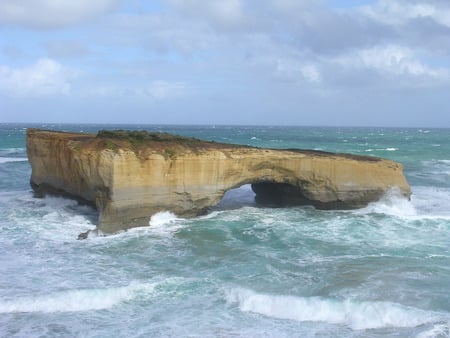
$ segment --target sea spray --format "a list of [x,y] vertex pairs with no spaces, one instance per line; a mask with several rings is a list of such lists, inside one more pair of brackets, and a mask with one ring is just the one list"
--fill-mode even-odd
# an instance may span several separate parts
[[394,188],[384,194],[384,195],[379,201],[370,203],[367,207],[356,211],[356,213],[364,214],[365,213],[375,213],[382,214],[399,217],[413,217],[417,215],[416,211],[413,204],[406,198],[396,189]]
[[178,218],[175,214],[169,211],[162,211],[164,212],[159,212],[153,215],[150,219],[149,224],[150,228],[144,229],[150,233],[159,235],[164,236],[173,234],[184,226],[182,222],[183,220],[182,218]]

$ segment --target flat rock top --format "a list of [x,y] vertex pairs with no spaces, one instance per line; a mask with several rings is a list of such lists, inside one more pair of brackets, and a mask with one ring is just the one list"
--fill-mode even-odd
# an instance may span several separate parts
[[31,128],[27,130],[28,136],[37,135],[41,138],[57,139],[78,142],[84,149],[92,151],[99,151],[107,149],[116,151],[120,149],[125,150],[129,150],[139,153],[150,151],[160,152],[169,150],[183,151],[187,153],[212,150],[221,151],[245,152],[250,151],[267,151],[279,153],[294,154],[300,154],[315,157],[335,157],[366,162],[377,162],[383,159],[368,156],[327,152],[314,150],[260,148],[243,145],[223,143],[201,140],[196,138],[177,135],[161,132],[133,131],[125,130],[101,130],[96,134],[90,133],[68,132],[36,129]]

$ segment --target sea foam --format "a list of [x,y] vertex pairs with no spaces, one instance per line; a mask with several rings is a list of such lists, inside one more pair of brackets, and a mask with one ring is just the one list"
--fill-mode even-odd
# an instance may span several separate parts
[[412,202],[403,196],[401,194],[397,189],[392,189],[386,193],[379,201],[370,203],[367,207],[356,211],[357,214],[365,214],[374,213],[385,214],[402,218],[406,218],[413,217],[417,216],[417,212]]
[[132,283],[128,286],[100,289],[91,289],[69,290],[52,293],[46,295],[42,295],[29,297],[23,297],[12,300],[0,300],[0,313],[33,312],[43,312],[47,313],[58,312],[70,312],[85,311],[107,309],[112,307],[122,302],[129,301],[137,297],[141,294],[150,293],[154,290],[156,284],[148,284]]
[[379,201],[370,203],[367,207],[358,210],[352,211],[356,214],[383,214],[407,220],[441,219],[450,220],[450,210],[449,206],[450,200],[450,189],[446,188],[426,187],[414,187],[410,201],[403,196],[395,189],[388,191]]
[[168,211],[164,211],[155,214],[151,217],[149,223],[150,227],[145,229],[152,233],[162,235],[167,235],[172,234],[184,226],[180,223],[183,219],[177,217],[174,213]]
[[14,162],[25,162],[29,160],[27,158],[5,157],[0,157],[0,164]]
[[431,329],[427,330],[416,335],[416,338],[446,338],[450,337],[450,321],[446,323],[448,324],[438,324],[434,325]]
[[351,300],[339,300],[316,297],[300,297],[281,295],[260,294],[248,289],[235,288],[226,292],[226,300],[230,303],[237,303],[241,311],[256,313],[270,317],[305,322],[326,322],[332,324],[346,325],[355,330],[372,329],[391,327],[413,327],[445,320],[445,315],[438,313],[427,311],[390,302],[375,302],[371,301],[359,302]]

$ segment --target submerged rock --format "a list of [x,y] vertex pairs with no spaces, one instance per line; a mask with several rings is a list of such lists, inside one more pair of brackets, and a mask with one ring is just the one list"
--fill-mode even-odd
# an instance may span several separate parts
[[27,129],[27,153],[32,168],[31,185],[37,194],[53,194],[64,195],[92,205],[99,210],[98,229],[104,233],[111,233],[137,226],[148,225],[150,217],[160,211],[170,211],[179,216],[188,217],[206,213],[208,208],[218,203],[226,191],[250,183],[258,201],[276,205],[288,205],[311,204],[318,208],[359,208],[379,199],[386,191],[396,187],[405,197],[409,198],[411,190],[403,174],[402,165],[392,161],[371,157],[292,149],[284,150],[266,149],[211,142],[162,133],[150,133],[139,131],[102,131],[97,134],[72,133]]

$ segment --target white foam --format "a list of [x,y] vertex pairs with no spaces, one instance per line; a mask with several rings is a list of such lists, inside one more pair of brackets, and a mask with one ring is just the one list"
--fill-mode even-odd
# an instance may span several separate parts
[[178,220],[177,216],[173,213],[168,211],[164,211],[155,214],[150,218],[149,225],[153,227],[159,227],[167,225],[172,223]]
[[168,211],[164,211],[155,214],[150,218],[148,231],[152,233],[156,233],[162,235],[172,234],[184,226],[180,223],[183,219],[177,217],[174,213]]
[[397,148],[390,147],[388,148],[379,148],[375,149],[371,148],[365,150],[365,152],[382,151],[389,151],[391,152],[396,151],[399,149]]
[[412,202],[419,216],[423,218],[438,219],[450,219],[450,188],[424,187],[414,187],[413,191]]
[[155,284],[148,284],[132,283],[128,286],[102,289],[93,289],[69,290],[43,295],[31,297],[24,297],[12,300],[0,300],[0,313],[33,312],[44,312],[48,313],[57,312],[70,312],[85,311],[107,309],[112,307],[122,302],[130,301],[143,293],[150,293],[155,289]]
[[355,330],[371,329],[391,327],[413,327],[442,320],[444,318],[443,314],[413,308],[390,302],[374,302],[370,301],[360,302],[349,300],[337,300],[314,297],[296,297],[292,296],[260,294],[247,289],[233,289],[225,293],[228,303],[237,303],[241,311],[256,313],[275,318],[293,320],[303,322],[307,321],[346,325]]
[[23,158],[7,157],[0,157],[0,164],[14,162],[25,162],[29,160],[27,158]]
[[[13,223],[17,224],[47,241],[50,240],[56,242],[63,242],[75,240],[79,234],[93,228],[94,226],[91,219],[96,217],[96,213],[94,209],[86,206],[80,206],[76,201],[59,197],[47,197],[40,199],[34,198],[31,193],[25,193],[22,192],[10,197],[11,206],[19,200],[22,207],[18,210],[14,210],[17,208],[12,208],[8,217]],[[0,200],[4,197],[0,195]]]
[[4,156],[7,157],[13,155],[26,155],[26,148],[7,148],[3,149],[0,149],[0,156]]
[[401,195],[400,191],[397,189],[392,189],[386,193],[379,201],[371,203],[365,208],[355,211],[355,213],[359,214],[376,213],[385,214],[402,218],[409,218],[417,216],[417,212],[413,204],[408,199]]
[[416,338],[439,338],[450,337],[450,322],[446,323],[448,324],[437,324],[433,326],[434,327],[426,331],[422,332],[417,335],[416,334]]

